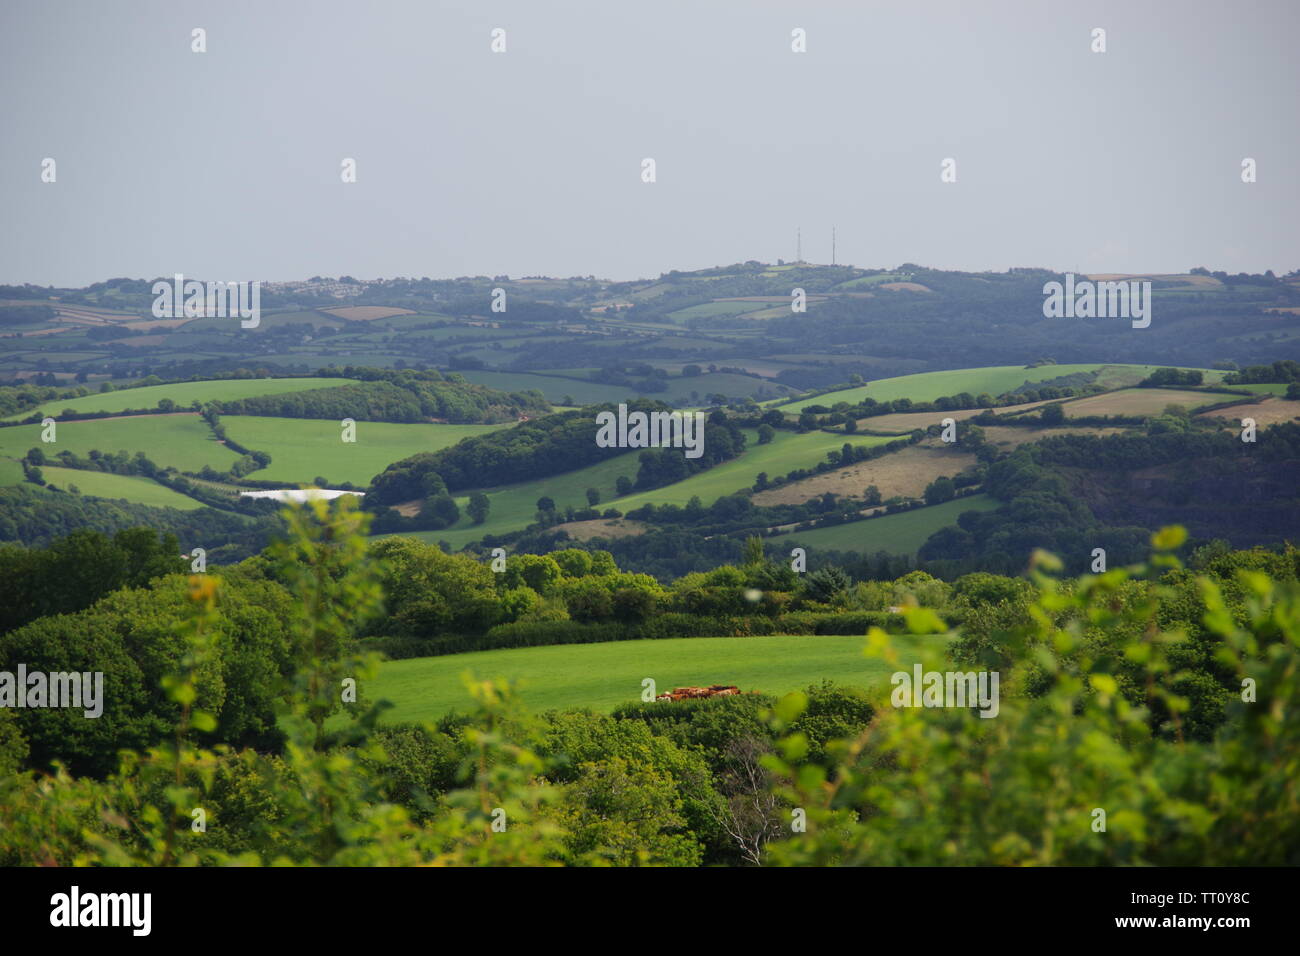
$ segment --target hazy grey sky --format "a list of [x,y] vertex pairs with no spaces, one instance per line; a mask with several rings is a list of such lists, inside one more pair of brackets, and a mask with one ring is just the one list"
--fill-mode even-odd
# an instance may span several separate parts
[[[179,2],[4,0],[0,5],[0,282],[79,285],[115,276],[187,275],[228,279],[552,274],[634,278],[743,260],[793,258],[795,229],[802,226],[805,259],[829,262],[831,225],[838,226],[839,262],[871,267],[911,262],[973,271],[1035,265],[1084,271],[1182,271],[1197,265],[1237,272],[1300,268],[1299,3],[1289,2],[768,2],[764,0],[526,0],[522,2]],[[1258,160],[1258,183],[1240,182],[1242,157]],[[358,183],[340,182],[342,158],[357,159]],[[1090,52],[1092,27],[1107,29],[1107,53]],[[191,53],[191,28],[207,29],[207,53]],[[807,54],[791,53],[791,29],[807,30]],[[940,183],[940,162],[957,159],[957,183]],[[642,158],[657,160],[657,183],[640,182]],[[492,28],[506,29],[507,53],[490,52]],[[57,183],[40,182],[43,158],[57,160]]]

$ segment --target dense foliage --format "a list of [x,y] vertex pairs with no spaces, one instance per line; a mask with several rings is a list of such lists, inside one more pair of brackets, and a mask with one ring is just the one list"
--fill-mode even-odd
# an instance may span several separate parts
[[459,423],[515,421],[522,416],[545,414],[550,411],[550,404],[536,391],[511,393],[465,382],[457,376],[445,377],[437,371],[352,369],[353,377],[364,379],[361,383],[219,402],[222,413],[301,418],[403,422],[441,421]]
[[[466,439],[438,452],[424,453],[393,463],[371,481],[366,508],[376,509],[428,496],[431,488],[459,491],[471,488],[487,488],[560,474],[628,453],[627,447],[603,447],[597,443],[597,413],[614,410],[613,406],[601,405],[520,423],[516,427]],[[636,486],[642,490],[671,483],[743,452],[746,437],[735,423],[719,412],[711,417],[705,428],[702,456],[686,459],[683,449],[667,448],[648,449],[639,453]],[[666,412],[672,409],[660,403],[640,401],[627,404],[629,411]]]
[[[497,581],[406,541],[366,551],[360,515],[345,500],[291,512],[289,538],[236,572],[159,578],[145,588],[125,587],[74,616],[44,617],[0,640],[0,664],[49,653],[47,664],[111,669],[119,695],[101,730],[84,730],[65,711],[0,712],[0,862],[8,864],[522,864],[545,865],[856,864],[1294,864],[1300,861],[1300,711],[1300,601],[1296,553],[1201,551],[1187,571],[1172,555],[1182,533],[1162,531],[1149,564],[1074,580],[1053,578],[1053,559],[1041,554],[1029,580],[974,574],[950,586],[926,575],[854,584],[842,573],[821,572],[806,590],[822,599],[864,605],[900,601],[906,630],[953,637],[956,658],[1002,670],[999,716],[983,720],[974,709],[893,707],[888,689],[822,685],[776,700],[758,695],[624,706],[609,716],[576,710],[529,716],[505,684],[467,679],[473,710],[427,725],[375,724],[378,708],[346,690],[373,677],[376,661],[356,651],[355,637],[400,606],[407,624],[473,613],[505,598],[591,596],[654,586],[633,576],[611,592],[599,579],[620,577],[608,560],[573,551],[517,562]],[[749,548],[750,565],[683,583],[682,600],[725,603],[747,574],[787,580]],[[874,626],[864,640],[869,655],[893,660],[889,634]],[[928,668],[947,668],[939,640]]]

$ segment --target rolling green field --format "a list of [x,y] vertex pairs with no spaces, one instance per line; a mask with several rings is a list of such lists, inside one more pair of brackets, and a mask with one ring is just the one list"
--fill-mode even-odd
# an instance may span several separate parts
[[883,551],[893,554],[914,554],[930,535],[946,526],[955,524],[959,515],[966,511],[989,511],[998,507],[1001,503],[987,495],[982,494],[954,500],[946,503],[852,523],[776,536],[767,540],[783,547],[798,544],[806,547],[873,554]]
[[544,496],[551,497],[562,512],[566,507],[584,508],[588,506],[585,491],[592,486],[601,491],[601,502],[596,508],[621,507],[616,496],[616,481],[621,476],[636,477],[639,451],[632,451],[576,471],[485,491],[490,501],[490,514],[483,525],[474,526],[465,514],[469,498],[468,494],[456,498],[462,512],[462,519],[454,528],[436,532],[425,532],[417,535],[431,541],[445,540],[458,547],[488,534],[499,534],[525,527],[534,521],[537,500]]
[[714,301],[687,307],[668,314],[667,318],[674,322],[683,323],[689,319],[705,317],[710,318],[718,316],[728,317],[761,310],[765,304],[760,302],[718,301]]
[[635,396],[635,390],[611,385],[579,381],[575,379],[533,373],[480,370],[458,371],[469,382],[508,391],[539,390],[550,402],[559,403],[564,396],[572,397],[578,404],[593,404],[624,401]]
[[[460,371],[467,381],[509,391],[537,389],[551,402],[558,403],[568,395],[581,405],[625,401],[639,396],[639,389],[529,372],[518,372],[483,370]],[[767,393],[792,391],[786,387],[768,380],[732,373],[706,372],[694,377],[675,376],[666,380],[667,390],[645,396],[680,407],[695,407],[704,405],[709,394],[720,393],[734,398],[753,395],[765,388]],[[492,358],[491,353],[483,352],[483,358]]]
[[132,455],[142,451],[157,465],[175,467],[183,471],[199,471],[207,464],[220,471],[226,471],[239,456],[216,440],[207,424],[195,413],[146,415],[122,418],[61,422],[57,424],[56,442],[44,445],[41,440],[42,426],[38,423],[0,428],[0,456],[21,459],[31,447],[40,447],[49,460],[65,448],[84,458],[93,449],[108,453],[127,452]]
[[456,498],[464,517],[451,529],[417,533],[413,536],[432,542],[444,541],[457,548],[490,534],[499,534],[522,528],[533,521],[538,497],[551,496],[559,509],[586,507],[585,488],[594,487],[601,491],[600,511],[613,506],[624,513],[647,503],[685,505],[697,494],[706,506],[722,496],[752,486],[758,473],[766,470],[771,478],[799,467],[810,467],[823,460],[827,451],[840,449],[848,437],[852,444],[870,446],[895,440],[889,437],[859,435],[849,436],[816,431],[799,434],[779,429],[769,445],[757,445],[757,430],[746,429],[747,447],[743,455],[677,483],[649,491],[633,493],[621,498],[615,496],[615,483],[621,474],[635,480],[639,465],[638,450],[583,469],[533,481],[486,490],[491,508],[486,523],[475,527],[464,514],[469,498],[468,494]]
[[1044,366],[1029,369],[1019,366],[1003,366],[930,372],[879,380],[854,388],[841,390],[776,406],[788,414],[796,414],[808,405],[824,405],[829,407],[840,401],[855,403],[869,397],[881,402],[908,398],[914,401],[931,401],[939,397],[968,392],[975,396],[986,392],[994,396],[1028,382],[1039,382],[1075,373],[1108,370],[1110,387],[1134,383],[1150,374],[1158,366],[1085,364]]
[[731,398],[754,396],[760,394],[792,394],[795,390],[771,380],[733,373],[707,372],[698,376],[674,377],[667,379],[668,391],[649,396],[680,407],[698,407],[707,405],[707,395],[720,393]]
[[947,637],[901,635],[892,638],[900,657],[897,666],[864,657],[864,636],[778,636],[665,639],[508,649],[385,662],[377,679],[365,685],[364,692],[372,700],[387,699],[396,706],[384,715],[387,722],[434,720],[452,711],[469,711],[473,705],[461,681],[467,670],[479,679],[521,680],[521,699],[531,711],[581,707],[606,712],[621,704],[639,702],[644,678],[653,678],[660,693],[678,686],[736,685],[743,691],[757,691],[778,696],[827,679],[843,684],[870,687],[888,684],[888,675],[917,661],[926,647],[942,647]]
[[117,412],[129,409],[154,409],[162,398],[171,398],[179,408],[187,408],[195,401],[232,400],[350,384],[349,380],[337,378],[295,378],[291,379],[247,379],[189,382],[170,385],[150,386],[89,395],[84,397],[47,402],[37,409],[6,417],[6,421],[23,420],[38,412],[44,416],[58,417],[65,408],[79,412]]
[[124,499],[130,502],[157,507],[170,507],[182,510],[193,510],[204,507],[202,503],[144,477],[129,476],[58,467],[42,466],[41,471],[47,483],[67,491],[74,484],[82,495],[114,499]]
[[587,508],[586,489],[593,486],[601,492],[601,502],[596,508],[619,507],[615,488],[618,477],[625,475],[634,480],[639,466],[638,451],[631,451],[623,455],[574,471],[531,481],[484,490],[490,501],[490,511],[487,520],[481,525],[473,525],[466,513],[470,494],[458,495],[456,499],[463,516],[453,528],[438,531],[416,532],[412,536],[430,542],[446,541],[454,547],[460,547],[489,534],[500,534],[525,527],[534,521],[537,500],[544,496],[551,497],[561,511],[570,506],[577,508]]
[[707,506],[718,498],[753,485],[758,472],[767,472],[769,478],[783,475],[796,468],[809,468],[824,460],[827,452],[840,449],[846,441],[855,446],[875,446],[896,440],[891,437],[809,431],[801,434],[778,429],[772,442],[766,445],[757,444],[757,431],[746,429],[747,446],[742,455],[674,484],[650,491],[635,493],[616,501],[614,506],[625,513],[647,503],[685,505],[696,495]]
[[268,468],[253,472],[247,477],[258,480],[281,481],[291,485],[311,482],[320,475],[335,483],[348,482],[364,486],[389,464],[415,454],[440,450],[465,438],[509,427],[511,423],[486,425],[356,422],[356,443],[342,443],[340,421],[252,416],[223,416],[221,420],[229,437],[245,447],[270,454],[273,460]]

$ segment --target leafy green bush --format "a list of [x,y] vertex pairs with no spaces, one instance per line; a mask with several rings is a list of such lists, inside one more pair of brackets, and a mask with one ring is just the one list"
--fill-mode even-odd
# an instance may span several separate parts
[[[1232,675],[1237,691],[1227,705],[1227,720],[1210,742],[1189,741],[1183,723],[1191,702],[1180,691],[1170,658],[1187,638],[1159,626],[1160,600],[1179,597],[1169,585],[1154,581],[1147,601],[1124,598],[1133,581],[1177,564],[1161,553],[1149,565],[1087,578],[1068,588],[1038,569],[1033,576],[1038,590],[1026,625],[1005,632],[1002,706],[996,719],[983,719],[970,709],[892,707],[883,699],[872,724],[862,735],[826,744],[827,761],[814,761],[808,737],[794,727],[808,706],[798,695],[779,701],[772,720],[782,739],[768,765],[780,779],[782,800],[807,812],[808,830],[769,843],[767,860],[776,864],[964,865],[1294,865],[1300,861],[1300,775],[1300,709],[1300,588],[1249,570],[1239,574],[1246,607],[1245,622],[1235,620],[1215,579],[1197,578],[1206,606],[1204,624],[1217,639],[1215,657]],[[1140,668],[1142,693],[1136,702],[1121,691],[1119,676],[1128,664]],[[1092,647],[1089,626],[1128,635],[1113,652]],[[887,634],[872,631],[868,653],[894,661]],[[908,623],[921,632],[943,627],[931,612],[913,611]],[[1026,692],[1026,678],[1035,668],[1046,684],[1036,695]],[[1163,532],[1154,539],[1161,550],[1176,547],[1183,535]],[[945,662],[935,658],[926,667],[940,670]]]

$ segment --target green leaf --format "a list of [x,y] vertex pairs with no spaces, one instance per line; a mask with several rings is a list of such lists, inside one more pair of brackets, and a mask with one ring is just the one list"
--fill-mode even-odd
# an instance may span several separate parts
[[1152,536],[1152,546],[1159,551],[1170,551],[1175,550],[1183,544],[1188,536],[1186,530],[1183,526],[1174,525],[1162,528]]
[[796,691],[783,696],[775,705],[775,715],[783,722],[788,724],[797,719],[805,710],[807,706],[807,698],[804,693]]

